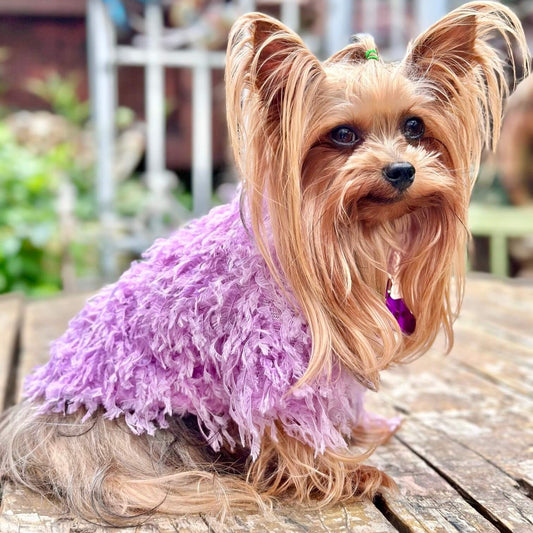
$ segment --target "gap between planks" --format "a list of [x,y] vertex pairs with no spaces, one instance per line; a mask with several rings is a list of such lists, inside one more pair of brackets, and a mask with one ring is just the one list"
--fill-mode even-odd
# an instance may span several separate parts
[[22,296],[17,294],[4,295],[0,297],[0,331],[2,334],[2,341],[0,344],[0,412],[12,403],[14,392],[14,386],[16,379],[16,371],[18,360],[19,339],[23,304]]

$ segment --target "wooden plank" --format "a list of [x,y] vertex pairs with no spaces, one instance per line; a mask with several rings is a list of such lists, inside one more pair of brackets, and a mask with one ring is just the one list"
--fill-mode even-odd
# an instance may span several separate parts
[[[54,533],[65,533],[71,530],[62,518],[60,510],[36,494],[10,484],[3,485],[2,506],[2,513],[0,517],[0,531],[7,533],[15,533],[21,531],[38,531]],[[97,531],[95,527],[91,526],[86,530],[89,533]]]
[[6,407],[6,402],[9,403],[9,398],[15,377],[12,366],[16,361],[16,351],[21,320],[22,308],[22,299],[20,295],[5,295],[0,298],[0,334],[2,341],[0,344],[0,412]]
[[[453,354],[447,359],[429,353],[426,361],[418,361],[412,365],[416,368],[400,367],[385,377],[382,393],[400,411],[462,443],[475,451],[514,477],[521,475],[529,483],[533,484],[533,472],[525,467],[529,464],[533,465],[533,401],[529,398],[519,395],[454,364]],[[512,472],[508,465],[514,465]]]
[[396,530],[377,509],[376,507],[368,502],[360,502],[347,505],[338,506],[318,513],[307,510],[296,512],[287,513],[287,517],[294,523],[299,525],[301,528],[295,531],[322,531],[334,533],[348,533],[355,530],[359,533],[373,533],[392,532]]
[[385,493],[377,501],[378,505],[399,530],[413,532],[442,533],[453,532],[471,533],[476,532],[484,533],[497,532],[497,528],[484,518],[455,490],[438,474],[421,459],[400,442],[397,438],[393,438],[388,444],[379,448],[369,461],[395,478],[401,494]]
[[476,309],[483,313],[485,304],[491,303],[496,306],[504,305],[513,312],[520,310],[529,310],[533,309],[533,281],[530,279],[500,279],[488,274],[474,273],[470,273],[467,278],[464,305],[469,308]]
[[532,333],[533,325],[533,284],[530,280],[523,282],[498,281],[493,277],[467,278],[465,297],[459,320],[477,324],[483,327],[485,331],[533,348],[533,337]]
[[[440,476],[459,491],[466,501],[496,525],[502,531],[533,531],[533,405],[532,399],[533,290],[532,286],[498,282],[491,279],[472,280],[468,279],[464,310],[456,326],[456,345],[449,357],[444,357],[434,350],[412,365],[400,368],[385,374],[383,392],[398,409],[411,415],[398,434],[399,440],[415,452]],[[391,506],[393,514],[406,518],[397,504]]]
[[455,327],[455,338],[460,350],[455,349],[451,356],[454,361],[473,372],[501,385],[506,386],[515,391],[528,397],[533,397],[533,348],[529,348],[519,344],[502,339],[479,329],[475,323],[462,320]]
[[500,531],[519,533],[533,532],[533,501],[522,492],[514,479],[473,450],[463,445],[452,437],[428,427],[427,421],[423,424],[411,419],[407,421],[398,438],[403,443],[407,445],[421,457],[440,475],[456,488],[472,506],[497,526]]
[[454,364],[453,357],[446,359],[433,352],[410,366],[398,368],[386,375],[382,392],[402,412],[411,414],[398,434],[398,439],[414,451],[457,490],[481,513],[504,531],[533,531],[533,502],[527,493],[533,489],[533,403],[530,399],[514,394]]
[[366,502],[340,506],[320,513],[320,519],[327,531],[343,533],[349,533],[353,531],[360,533],[377,533],[395,531],[395,529],[385,518],[382,513],[378,511],[376,507]]
[[[437,413],[426,413],[414,416],[413,419],[447,436],[472,451],[512,479],[527,492],[528,488],[533,495],[533,427],[531,416],[533,409],[532,403],[528,403],[501,410],[493,410],[450,413],[444,418]],[[533,500],[530,504],[533,513]]]
[[19,363],[17,381],[17,399],[21,397],[23,380],[37,366],[45,364],[49,358],[49,344],[64,332],[70,320],[83,306],[90,293],[70,295],[63,295],[44,300],[38,300],[26,303],[24,314],[24,321],[21,338],[21,355]]
[[[7,484],[4,488],[2,503],[2,513],[0,517],[0,532],[5,533],[33,532],[52,533],[105,533],[111,529],[65,515],[59,508],[36,494],[19,487],[15,488],[11,484]],[[149,520],[143,524],[135,527],[113,528],[117,533],[174,533],[178,531],[185,533],[208,533],[209,530],[204,520],[198,516],[184,517],[172,517],[163,516]]]
[[[397,531],[371,502],[358,502],[321,511],[306,509],[297,510],[279,506],[271,513],[267,515],[254,514],[238,515],[223,522],[209,516],[155,517],[136,527],[114,528],[114,531],[122,533],[144,532],[161,533],[187,532],[192,533],[235,533],[251,531],[269,533],[298,533],[303,532],[348,533],[354,531],[358,533],[391,533]],[[76,532],[91,533],[104,533],[107,529],[64,514],[60,509],[41,497],[22,488],[5,485],[0,520],[0,532],[5,533],[13,533],[21,531],[34,531],[56,533]]]
[[477,375],[471,373],[453,364],[453,354],[446,356],[441,353],[433,351],[407,366],[400,366],[383,374],[380,394],[390,400],[401,413],[438,413],[445,417],[448,413],[455,413],[485,410],[501,410],[513,407],[518,398]]
[[460,318],[463,324],[470,327],[474,327],[485,334],[492,335],[504,340],[529,348],[533,348],[533,338],[528,331],[530,327],[527,320],[520,326],[520,320],[513,320],[513,318],[508,316],[504,320],[499,318],[495,312],[489,314],[493,316],[480,317],[478,312],[462,311]]
[[[213,517],[186,516],[182,517],[159,517],[150,519],[141,526],[113,529],[119,533],[148,531],[164,533],[177,531],[195,533],[235,533],[247,531],[275,533],[298,533],[302,531],[341,533],[356,531],[360,533],[390,533],[397,531],[370,502],[358,502],[321,511],[306,509],[295,510],[285,507],[277,508],[267,516],[257,514],[239,515],[222,522]],[[0,519],[0,531],[7,533],[22,531],[26,528],[33,528],[37,531],[60,533],[71,531],[82,531],[86,533],[100,533],[107,530],[99,526],[62,514],[60,509],[41,497],[22,488],[6,484]]]
[[275,507],[273,512],[265,516],[256,514],[236,516],[234,522],[230,524],[223,524],[212,517],[205,516],[204,518],[212,533],[238,533],[251,531],[259,533],[298,533],[303,532],[346,533],[355,531],[359,533],[389,533],[397,531],[386,519],[372,503],[366,501],[337,506],[324,510],[315,510],[308,508],[289,508],[285,506]]

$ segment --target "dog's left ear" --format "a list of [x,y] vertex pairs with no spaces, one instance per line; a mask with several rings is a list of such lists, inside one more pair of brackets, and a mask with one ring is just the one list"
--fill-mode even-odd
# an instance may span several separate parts
[[516,84],[529,74],[530,66],[530,56],[521,23],[514,13],[504,5],[494,2],[480,2],[476,1],[465,4],[449,13],[412,42],[403,64],[407,75],[414,78],[427,77],[453,88],[453,79],[462,79],[473,71],[480,68],[487,73],[491,69],[495,69],[495,75],[501,74],[506,62],[511,70],[508,82],[509,87],[512,91]]
[[493,145],[498,135],[503,101],[515,88],[519,81],[530,73],[530,57],[521,23],[512,11],[501,3],[476,1],[465,4],[451,12],[419,36],[411,45],[402,65],[405,75],[410,78],[421,82],[443,104],[451,103],[455,105],[460,101],[477,98],[490,122],[487,132],[493,139],[487,139],[489,145]]
[[404,62],[407,75],[412,78],[429,77],[435,81],[444,82],[450,81],[454,78],[466,75],[475,66],[476,54],[475,44],[477,35],[476,22],[476,15],[469,10],[460,9],[453,12],[435,24],[417,38],[412,44]]

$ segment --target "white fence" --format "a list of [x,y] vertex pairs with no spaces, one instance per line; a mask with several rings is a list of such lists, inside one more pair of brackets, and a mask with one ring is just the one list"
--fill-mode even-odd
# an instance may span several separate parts
[[[115,135],[114,120],[117,103],[117,67],[127,65],[143,66],[145,70],[146,182],[155,205],[163,204],[170,193],[168,175],[165,165],[165,110],[164,71],[166,67],[189,68],[193,73],[192,174],[193,216],[198,216],[210,209],[212,194],[212,118],[211,71],[224,68],[224,52],[196,49],[165,50],[160,43],[163,30],[163,8],[159,2],[146,2],[144,17],[145,21],[146,42],[143,48],[118,45],[115,30],[102,0],[87,0],[88,51],[92,110],[97,146],[97,200],[102,230],[101,266],[104,277],[113,278],[116,274],[116,251],[121,248],[138,249],[146,245],[137,238],[119,242],[113,237],[115,224],[113,164]],[[325,33],[322,37],[321,49],[328,55],[344,47],[353,33],[363,30],[374,35],[384,27],[378,18],[385,9],[391,22],[386,26],[388,48],[380,50],[383,56],[394,59],[399,58],[409,38],[455,6],[447,0],[324,0]],[[281,17],[285,24],[299,31],[301,10],[306,10],[305,1],[281,0]],[[162,218],[155,213],[150,220],[151,235],[156,236],[164,232]],[[238,3],[243,12],[255,10],[256,0],[239,0]],[[353,28],[354,13],[358,13],[357,28]]]

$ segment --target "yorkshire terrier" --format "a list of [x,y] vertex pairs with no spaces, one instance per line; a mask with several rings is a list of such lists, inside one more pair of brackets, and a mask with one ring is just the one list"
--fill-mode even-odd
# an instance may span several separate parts
[[[398,64],[384,64],[370,36],[362,36],[324,62],[319,62],[297,35],[277,21],[261,13],[246,14],[234,24],[228,43],[226,78],[229,132],[242,182],[237,200],[215,209],[165,240],[159,240],[117,281],[92,298],[51,348],[51,360],[26,379],[24,401],[4,413],[0,426],[0,474],[63,503],[75,514],[117,525],[140,513],[222,513],[257,506],[265,508],[274,498],[321,506],[373,494],[394,484],[386,474],[363,463],[375,447],[397,429],[398,420],[384,420],[363,410],[364,391],[378,388],[380,372],[392,364],[410,361],[427,350],[440,330],[452,345],[452,325],[460,304],[464,281],[468,202],[484,145],[493,147],[498,138],[504,100],[530,64],[520,21],[501,3],[474,1],[451,12],[412,42],[404,59]],[[507,45],[503,55],[494,47],[494,34]],[[363,452],[349,448],[353,443],[365,446]]]

